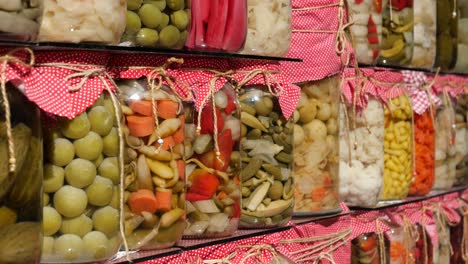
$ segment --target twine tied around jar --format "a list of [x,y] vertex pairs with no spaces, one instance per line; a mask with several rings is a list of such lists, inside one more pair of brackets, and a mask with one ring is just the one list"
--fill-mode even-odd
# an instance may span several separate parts
[[225,257],[218,259],[203,260],[202,264],[232,264],[231,260],[235,258],[237,254],[237,252],[235,251]]
[[331,263],[335,263],[333,259],[332,253],[339,248],[347,243],[352,232],[352,228],[349,228],[335,233],[319,236],[307,237],[295,239],[286,239],[279,242],[281,244],[307,243],[320,242],[316,244],[303,249],[297,250],[289,253],[295,257],[295,263],[311,261],[314,263],[320,263],[321,260],[327,260],[331,262]]
[[[238,91],[244,86],[247,84],[257,76],[259,75],[263,75],[265,85],[267,86],[269,92],[272,96],[279,97],[282,95],[283,91],[283,87],[276,77],[275,78],[273,74],[278,74],[281,72],[277,71],[271,71],[263,69],[253,69],[255,70],[247,71],[236,71],[236,73],[246,73],[246,74],[242,80],[236,84],[235,90]],[[279,91],[275,92],[273,89],[271,81],[273,81],[273,86],[277,87]]]
[[[12,129],[11,118],[11,111],[7,93],[6,90],[6,75],[7,67],[9,63],[13,63],[28,67],[32,67],[35,63],[35,58],[34,54],[32,50],[28,48],[18,48],[12,50],[5,55],[0,56],[0,61],[2,64],[0,72],[0,87],[2,95],[2,106],[5,112],[5,119],[6,131],[8,150],[8,161],[9,173],[15,173],[16,169],[16,163],[15,146]],[[13,55],[20,51],[26,51],[29,55],[30,58],[29,61],[25,62],[18,58]]]
[[254,257],[262,264],[267,264],[268,262],[265,261],[262,257],[262,251],[266,251],[270,253],[273,257],[272,262],[269,263],[282,263],[279,260],[279,255],[275,248],[271,245],[267,244],[261,244],[259,245],[253,245],[237,246],[240,248],[248,248],[250,249],[246,251],[246,255],[240,260],[239,264],[243,264],[249,259],[253,257]]
[[413,243],[417,242],[419,239],[419,235],[417,229],[418,228],[414,225],[406,214],[400,214],[401,219],[402,217],[403,223],[403,241],[405,249],[405,263],[414,263],[415,261],[415,257],[413,253],[412,254],[412,249]]
[[438,230],[442,231],[438,233],[439,237],[439,241],[442,241],[446,243],[444,244],[448,244],[449,248],[450,255],[453,255],[453,250],[452,246],[450,242],[450,233],[449,226],[453,226],[455,225],[451,223],[440,202],[435,202],[437,203],[434,203],[429,207],[433,214],[435,219],[434,219]]
[[463,231],[462,240],[460,244],[461,250],[461,255],[464,261],[468,261],[468,243],[467,239],[468,235],[468,204],[463,199],[459,198],[458,199],[458,200],[461,205],[458,209],[462,215],[463,223],[462,222],[463,227]]
[[97,65],[76,64],[58,63],[44,63],[37,66],[50,67],[55,67],[72,71],[75,72],[65,77],[65,80],[69,81],[77,78],[81,78],[77,85],[68,87],[69,92],[78,92],[90,78],[98,78],[102,84],[103,84],[111,99],[115,114],[119,141],[119,153],[118,157],[120,184],[120,219],[119,223],[120,227],[120,234],[122,238],[125,250],[126,259],[130,262],[132,262],[130,258],[128,245],[125,234],[125,225],[124,227],[125,214],[124,210],[125,206],[125,199],[124,195],[125,191],[124,186],[125,182],[124,175],[124,139],[120,114],[121,111],[118,100],[113,92],[112,88],[107,81],[110,81],[111,85],[118,91],[117,86],[113,79],[106,70],[105,67]]
[[385,224],[383,220],[380,218],[376,218],[378,219],[375,219],[376,230],[377,238],[378,238],[379,254],[380,263],[387,263],[386,257],[385,246],[385,235],[381,227],[381,224]]

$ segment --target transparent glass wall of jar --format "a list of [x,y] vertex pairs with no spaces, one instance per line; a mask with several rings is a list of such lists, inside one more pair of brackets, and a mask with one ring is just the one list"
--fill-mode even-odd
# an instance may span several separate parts
[[40,26],[38,41],[65,42],[78,43],[85,42],[111,44],[118,44],[125,29],[126,19],[126,10],[127,0],[84,0],[80,1],[68,0],[63,0],[59,1],[53,0],[43,0],[43,14]]
[[292,18],[291,4],[291,0],[273,0],[267,1],[247,0],[248,10],[248,24],[247,35],[244,47],[239,53],[248,54],[270,56],[283,56],[287,54],[290,45],[292,30],[291,22]]
[[468,179],[468,140],[467,114],[468,106],[468,95],[464,94],[465,95],[459,95],[455,104],[454,103],[455,113],[455,123],[456,131],[455,142],[456,154],[455,158],[456,168],[456,180],[455,185],[462,185],[467,183]]
[[297,109],[294,114],[294,158],[295,200],[294,215],[306,215],[323,214],[341,211],[338,192],[339,184],[338,180],[339,176],[339,128],[338,124],[339,112],[339,102],[340,94],[338,82],[338,78],[334,76],[323,80],[306,82],[299,85],[302,89]]
[[453,68],[456,63],[457,55],[458,23],[458,14],[456,4],[457,0],[437,0],[437,49],[435,67],[439,67],[443,70],[449,70]]
[[125,164],[125,190],[126,198],[125,214],[126,238],[130,249],[158,249],[171,247],[181,238],[185,227],[185,186],[184,175],[185,171],[184,152],[184,127],[185,121],[182,103],[175,93],[168,88],[164,86],[156,90],[149,87],[146,79],[119,81],[120,100],[124,117],[123,130],[127,150]]
[[121,245],[120,226],[120,199],[119,138],[116,122],[115,108],[108,94],[102,94],[98,100],[84,112],[72,119],[60,118],[58,124],[45,128],[44,193],[46,202],[44,202],[43,229],[44,237],[41,263],[84,263],[102,261],[109,259],[117,253]]
[[147,1],[139,0],[128,0],[126,18],[126,26],[124,34],[121,40],[122,45],[166,48],[173,49],[182,49],[187,39],[190,22],[191,13],[190,6],[190,0],[151,0]]
[[0,24],[0,39],[8,39],[15,40],[32,41],[36,39],[39,29],[39,21],[42,14],[42,0],[5,0],[0,2]]
[[457,1],[459,15],[458,26],[458,38],[457,57],[456,67],[452,70],[455,72],[464,73],[468,73],[468,1]]
[[437,29],[436,31],[437,22],[436,24],[437,12],[437,0],[419,0],[413,2],[414,12],[414,37],[413,56],[410,65],[412,67],[418,68],[431,69],[434,65],[436,53],[436,37]]
[[294,184],[292,171],[293,159],[293,134],[294,126],[292,119],[286,120],[282,115],[278,99],[269,92],[266,86],[259,85],[242,87],[239,96],[241,107],[241,118],[242,124],[241,133],[242,139],[241,143],[242,149],[241,153],[242,167],[241,175],[242,195],[242,204],[240,226],[244,228],[261,228],[285,225],[292,218],[294,199]]
[[[7,84],[6,90],[11,113],[11,129],[12,135],[11,142],[14,148],[14,157],[9,156],[9,148],[5,115],[4,102],[0,98],[0,208],[0,263],[36,263],[40,259],[42,240],[42,181],[42,170],[43,154],[41,121],[39,109],[33,104],[18,90],[13,85]],[[14,158],[16,169],[10,174],[9,158]]]

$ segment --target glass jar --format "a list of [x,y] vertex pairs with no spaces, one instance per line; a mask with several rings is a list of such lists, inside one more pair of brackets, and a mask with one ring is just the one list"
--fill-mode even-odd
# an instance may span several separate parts
[[238,95],[241,106],[241,119],[242,123],[241,132],[242,139],[241,143],[242,147],[241,157],[242,163],[241,167],[242,203],[240,226],[244,228],[261,228],[285,225],[292,218],[294,199],[294,184],[292,172],[293,158],[293,133],[294,125],[291,119],[287,120],[283,117],[278,99],[269,92],[266,86],[244,86]]
[[351,241],[351,264],[358,264],[377,263],[381,263],[381,254],[379,244],[380,242],[376,233],[365,233],[360,235]]
[[437,4],[437,0],[421,0],[413,2],[414,8],[414,38],[413,55],[410,66],[417,68],[432,69],[435,61],[436,51],[436,25],[437,9],[436,11]]
[[455,105],[454,103],[455,111],[455,117],[456,135],[455,139],[456,154],[455,158],[456,168],[456,180],[455,185],[462,185],[466,183],[468,179],[468,140],[467,115],[468,107],[468,95],[464,94],[459,96]]
[[414,123],[413,131],[414,149],[415,154],[413,167],[414,171],[412,180],[409,191],[409,195],[418,196],[423,196],[427,194],[431,191],[434,184],[435,162],[435,142],[434,113],[432,109],[428,109],[422,114],[413,113]]
[[[240,137],[241,133],[238,104],[233,88],[227,84],[214,94],[214,109],[212,99],[207,100],[206,104],[200,111],[193,116],[188,115],[192,111],[187,111],[185,135],[186,139],[185,144],[187,193],[186,198],[187,220],[188,225],[184,232],[184,236],[190,238],[217,237],[230,236],[236,231],[239,223],[241,195],[240,178]],[[197,125],[200,125],[199,135],[197,135]],[[217,144],[220,153],[215,153]]]
[[44,176],[44,192],[45,198],[43,218],[44,247],[41,262],[46,263],[63,263],[67,262],[84,263],[102,261],[109,259],[117,253],[121,245],[120,226],[120,184],[119,139],[116,123],[115,108],[108,94],[102,94],[98,100],[84,112],[72,119],[58,118],[58,124],[52,128],[46,129]]
[[457,54],[457,58],[456,65],[454,69],[455,72],[464,73],[468,73],[468,2],[464,1],[457,1],[459,15],[458,26],[458,37]]
[[415,252],[415,264],[426,264],[434,263],[433,260],[433,247],[431,239],[425,228],[420,224],[416,222],[415,226],[417,233],[417,238],[415,243],[416,247]]
[[[452,250],[451,245],[450,231],[450,227],[446,222],[441,220],[437,220],[438,216],[434,211],[434,216],[436,223],[436,227],[438,239],[438,245],[436,245],[437,249],[436,251],[435,249],[434,259],[434,263],[450,263],[450,258]],[[445,217],[446,216],[441,216],[441,218]]]
[[[185,137],[184,130],[185,118],[181,100],[168,88],[164,86],[160,89],[151,91],[147,85],[147,79],[141,80],[131,80],[119,82],[120,100],[124,117],[123,129],[127,151],[125,162],[125,193],[127,197],[125,209],[126,238],[130,249],[158,249],[171,247],[181,238],[185,227],[185,179],[184,144]],[[154,116],[158,118],[157,123]]]
[[[388,264],[402,264],[415,263],[415,253],[416,249],[415,238],[411,237],[411,233],[409,231],[405,231],[404,227],[398,226],[393,226],[390,230],[386,232],[389,242],[389,257]],[[443,263],[441,262],[433,262],[436,263]]]
[[[6,87],[8,100],[10,107],[10,113],[12,141],[14,148],[14,157],[10,157],[5,115],[3,106],[4,102],[0,98],[0,154],[1,158],[0,183],[0,263],[35,263],[40,259],[42,239],[41,205],[42,197],[42,169],[43,155],[40,110],[32,103],[15,87],[8,83]],[[9,158],[15,158],[15,172],[9,173],[10,165]]]
[[398,97],[391,99],[389,103],[385,108],[384,153],[385,165],[384,163],[383,191],[381,199],[386,200],[403,199],[407,196],[412,179],[413,167],[413,162],[412,111],[411,105],[407,95],[403,94]]
[[382,41],[382,4],[387,5],[387,0],[376,0],[372,1],[349,1],[348,4],[351,19],[355,23],[350,27],[354,48],[358,62],[361,63],[370,65],[375,63],[379,53],[380,45]]
[[373,98],[369,98],[367,106],[360,114],[353,115],[353,107],[342,105],[340,109],[340,180],[339,185],[340,197],[346,204],[351,206],[372,207],[378,204],[381,194],[383,181],[382,177],[384,164],[384,111],[382,103]]
[[440,97],[442,103],[437,110],[436,119],[435,164],[435,180],[433,189],[438,190],[447,190],[451,189],[455,182],[456,168],[456,162],[455,158],[456,154],[455,135],[454,124],[455,126],[455,112],[453,106],[448,102],[449,98],[445,96]]
[[243,47],[247,33],[247,0],[227,0],[211,1],[191,0],[191,14],[192,22],[190,26],[189,35],[187,39],[186,45],[189,49],[202,50],[209,50],[233,52],[237,52]]
[[339,131],[338,125],[340,88],[338,84],[338,78],[334,76],[323,80],[303,83],[299,85],[302,89],[298,107],[294,114],[294,162],[293,173],[295,181],[295,200],[294,215],[307,215],[333,213],[341,211],[338,192],[339,184],[339,141],[338,137]]
[[437,0],[437,49],[436,56],[435,67],[440,67],[443,71],[452,69],[456,65],[457,51],[458,20],[457,8],[456,5],[457,0]]
[[450,257],[450,264],[462,263],[466,263],[466,260],[463,259],[464,257],[465,252],[463,240],[468,234],[464,234],[464,232],[468,232],[468,230],[463,230],[467,228],[463,226],[465,225],[464,221],[464,216],[461,214],[460,216],[462,220],[462,221],[456,224],[451,225],[450,228],[450,240],[451,246],[453,250],[453,253]]
[[158,0],[154,1],[132,0],[128,0],[127,6],[126,25],[125,31],[121,40],[124,44],[132,46],[155,47],[174,49],[182,49],[187,39],[190,22],[190,0]]
[[291,42],[292,28],[291,22],[292,18],[291,4],[291,0],[273,0],[267,1],[247,0],[248,16],[248,25],[247,34],[244,47],[240,53],[247,54],[269,56],[283,56],[287,54]]
[[39,30],[39,26],[38,22],[41,16],[41,7],[43,0],[8,0],[0,2],[0,19],[3,23],[0,23],[0,39],[9,39],[25,41],[34,41],[36,38]]
[[381,48],[379,54],[378,63],[382,65],[399,66],[406,66],[411,62],[413,54],[413,28],[414,22],[413,1],[409,1],[405,0],[401,1],[393,0],[389,0],[388,3],[384,3],[382,17],[383,21],[382,40]]
[[124,31],[126,22],[126,0],[99,0],[65,1],[43,0],[43,14],[40,26],[38,40],[40,41],[63,42],[70,42],[75,43],[88,42],[110,44],[118,44]]

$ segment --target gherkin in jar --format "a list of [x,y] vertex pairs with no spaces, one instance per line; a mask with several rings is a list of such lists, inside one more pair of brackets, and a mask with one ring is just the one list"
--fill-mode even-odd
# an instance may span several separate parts
[[278,99],[268,92],[266,86],[259,85],[242,87],[239,97],[241,105],[241,114],[242,130],[245,135],[241,140],[242,150],[241,154],[242,166],[241,174],[242,190],[242,206],[240,222],[240,226],[244,228],[259,228],[280,226],[285,224],[291,219],[294,200],[294,183],[292,174],[293,154],[293,139],[294,125],[291,119],[287,120],[282,115]]
[[[41,211],[42,191],[42,167],[43,159],[42,136],[40,117],[40,113],[37,107],[33,104],[18,90],[12,85],[6,84],[6,94],[10,108],[11,138],[7,134],[6,113],[3,100],[0,98],[0,253],[0,263],[33,263],[40,259],[42,238],[41,225],[42,215]],[[12,152],[9,147],[13,147]]]
[[41,263],[62,263],[66,262],[83,263],[108,260],[117,253],[121,245],[120,226],[120,190],[119,145],[115,112],[119,106],[113,104],[112,99],[109,94],[102,94],[98,100],[84,112],[72,119],[60,118],[56,125],[45,129],[45,141],[43,217],[43,229],[44,235]]
[[129,0],[127,4],[127,23],[125,31],[121,41],[129,43],[134,46],[138,46],[159,48],[180,49],[184,47],[188,34],[188,28],[190,24],[191,15],[190,6],[190,0]]

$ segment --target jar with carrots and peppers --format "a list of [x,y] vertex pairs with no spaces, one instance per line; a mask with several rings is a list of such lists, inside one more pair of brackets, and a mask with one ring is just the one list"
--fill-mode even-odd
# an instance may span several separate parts
[[379,54],[380,47],[382,40],[382,6],[389,0],[374,0],[370,1],[356,0],[348,1],[348,6],[350,14],[350,18],[354,23],[350,28],[354,47],[358,62],[361,63],[370,65],[375,63]]
[[248,19],[247,16],[247,0],[221,0],[217,1],[191,0],[191,22],[186,42],[186,47],[195,50],[209,50],[229,52],[237,52],[243,47],[246,39]]
[[[184,232],[184,236],[190,238],[215,237],[229,236],[237,230],[240,215],[241,197],[240,177],[239,179],[241,156],[240,151],[241,123],[239,116],[239,107],[234,90],[231,85],[227,84],[207,99],[205,104],[201,106],[200,110],[192,115],[186,114],[185,134],[186,178],[187,190],[186,199],[187,221],[188,225]],[[192,108],[188,104],[187,109]]]
[[340,210],[338,190],[339,186],[339,120],[339,105],[340,91],[337,77],[333,76],[319,81],[310,81],[299,84],[301,88],[301,94],[297,108],[294,114],[294,163],[293,170],[295,186],[295,200],[294,215],[309,215],[339,212]]
[[383,192],[380,200],[404,199],[408,195],[413,172],[413,127],[412,120],[413,116],[412,107],[409,98],[405,93],[395,98],[391,98],[385,108],[384,151],[384,157]]
[[183,159],[185,134],[184,129],[185,117],[181,100],[176,93],[164,86],[157,88],[153,87],[145,78],[140,80],[128,80],[119,82],[120,98],[123,116],[123,130],[126,148],[125,163],[124,167],[125,173],[125,234],[130,249],[157,249],[171,247],[181,238],[185,227],[185,163]]
[[282,114],[278,99],[263,85],[241,87],[239,94],[239,99],[241,106],[241,122],[242,150],[241,154],[242,166],[241,174],[242,192],[242,200],[240,226],[244,228],[261,228],[285,225],[292,218],[294,199],[294,184],[292,171],[293,159],[293,138],[294,126],[292,119],[286,120]]
[[45,131],[44,188],[45,198],[43,216],[43,229],[44,235],[42,258],[42,263],[86,263],[103,261],[112,258],[118,251],[122,241],[120,228],[121,204],[121,179],[122,175],[121,164],[123,154],[120,150],[120,132],[118,127],[120,116],[120,106],[116,97],[104,92],[86,111],[71,119],[59,117],[57,125]]
[[413,54],[413,35],[414,23],[413,0],[390,0],[386,3],[384,3],[382,10],[383,27],[382,32],[382,41],[378,59],[378,63],[382,65],[399,66],[406,66],[411,62]]
[[415,264],[433,264],[433,248],[432,241],[429,235],[426,230],[421,224],[417,223],[415,225],[416,232],[417,239],[416,237],[415,246],[416,244],[415,253]]
[[351,241],[351,264],[368,264],[366,263],[375,264],[382,263],[384,259],[381,259],[382,254],[388,254],[388,252],[380,252],[381,249],[385,249],[385,247],[382,247],[378,244],[382,242],[378,240],[378,235],[375,233],[366,233],[360,235]]
[[459,16],[456,4],[457,0],[437,0],[437,47],[436,56],[435,67],[439,67],[444,71],[452,69],[456,64],[458,43],[458,16]]
[[405,228],[401,226],[394,226],[385,234],[388,236],[389,246],[389,258],[388,263],[393,264],[409,264],[416,263],[416,246],[415,241],[416,237],[414,237],[412,232],[405,230]]

